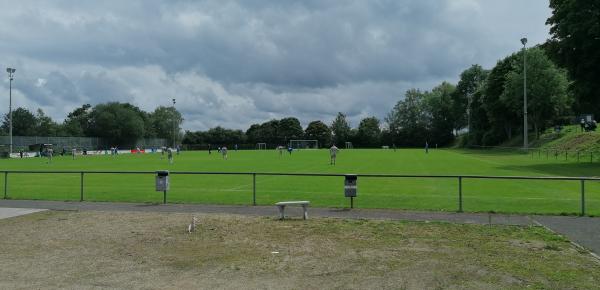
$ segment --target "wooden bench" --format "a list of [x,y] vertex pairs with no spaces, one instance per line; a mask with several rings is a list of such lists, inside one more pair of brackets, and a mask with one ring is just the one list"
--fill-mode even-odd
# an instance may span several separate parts
[[310,203],[309,201],[286,201],[282,202],[279,202],[275,204],[278,208],[280,215],[280,219],[284,220],[284,212],[285,206],[292,205],[298,205],[302,206],[303,210],[303,219],[305,220],[308,218],[307,213],[307,208]]

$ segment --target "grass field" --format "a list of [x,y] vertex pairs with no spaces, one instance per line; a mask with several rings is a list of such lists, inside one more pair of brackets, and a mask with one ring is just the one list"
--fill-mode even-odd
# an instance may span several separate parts
[[[158,154],[78,157],[75,161],[68,157],[55,157],[51,165],[41,158],[0,160],[1,170],[86,170],[149,171],[167,169],[173,171],[266,172],[323,173],[386,173],[390,174],[457,175],[594,176],[600,172],[600,163],[566,161],[558,159],[533,158],[529,155],[492,151],[432,150],[427,155],[421,149],[383,150],[341,150],[336,167],[329,165],[328,152],[324,150],[305,150],[279,156],[275,150],[261,151],[230,151],[228,160],[224,160],[216,152],[209,156],[207,152],[184,152],[175,158],[175,164],[171,165]],[[575,214],[580,212],[580,183],[575,181],[463,180],[464,211],[485,211],[530,213]],[[393,208],[454,211],[458,209],[458,183],[456,179],[378,178],[359,178],[359,194],[354,206],[364,208]],[[312,206],[331,207],[347,207],[349,202],[343,195],[343,177],[258,176],[256,181],[257,203],[265,205],[284,200],[310,200]],[[172,175],[168,201],[222,204],[252,204],[252,176],[220,175]],[[162,202],[162,193],[154,191],[154,175],[96,174],[85,174],[85,200],[106,201]],[[9,174],[8,198],[19,199],[80,200],[80,174]],[[586,213],[600,216],[600,183],[587,181],[586,186]],[[5,176],[0,176],[1,185]]]
[[600,265],[588,254],[580,251],[563,238],[540,227],[527,227],[385,221],[322,219],[278,221],[272,218],[225,215],[195,215],[200,220],[196,231],[190,234],[185,229],[193,214],[172,213],[110,212],[55,212],[49,211],[8,219],[0,220],[0,234],[2,238],[0,288],[5,289],[390,289],[598,289],[600,282]]

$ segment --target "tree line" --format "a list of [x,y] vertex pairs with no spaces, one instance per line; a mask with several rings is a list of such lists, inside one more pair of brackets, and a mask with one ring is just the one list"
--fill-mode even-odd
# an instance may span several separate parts
[[[103,138],[112,144],[128,145],[133,144],[140,138],[163,138],[169,140],[171,145],[174,140],[180,140],[181,125],[183,120],[181,114],[173,107],[158,106],[153,112],[146,112],[131,104],[127,103],[110,102],[93,106],[86,104],[70,112],[62,123],[58,123],[39,109],[34,113],[25,108],[17,108],[12,112],[13,122],[13,136],[45,136],[68,137],[99,137]],[[9,114],[5,114],[0,130],[4,136],[9,134]]]

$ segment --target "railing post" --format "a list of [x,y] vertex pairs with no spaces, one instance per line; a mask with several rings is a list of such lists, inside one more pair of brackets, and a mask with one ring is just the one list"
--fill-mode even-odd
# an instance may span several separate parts
[[462,176],[459,176],[458,178],[459,196],[459,212],[463,212],[463,208],[462,193]]
[[80,175],[80,202],[84,201],[84,172],[81,172]]
[[253,206],[256,206],[256,173],[253,173]]
[[7,190],[8,186],[7,188],[8,182],[8,173],[6,170],[4,173],[4,199],[7,199]]
[[585,184],[585,180],[582,179],[581,182],[581,215],[584,216],[585,216]]
[[168,191],[164,190],[163,195],[163,204],[166,204],[167,202],[167,192]]

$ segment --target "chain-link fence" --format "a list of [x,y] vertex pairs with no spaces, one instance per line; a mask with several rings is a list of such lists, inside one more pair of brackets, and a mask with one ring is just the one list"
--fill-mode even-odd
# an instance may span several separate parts
[[[97,137],[55,137],[33,136],[13,136],[13,152],[20,150],[28,151],[30,146],[42,144],[51,144],[56,148],[85,148],[89,150],[96,150],[107,149],[111,147],[110,141]],[[156,138],[143,138],[137,140],[135,146],[143,148],[159,148],[163,146],[167,146],[168,141],[166,139]],[[0,136],[0,144],[8,146],[10,143],[10,136]]]

